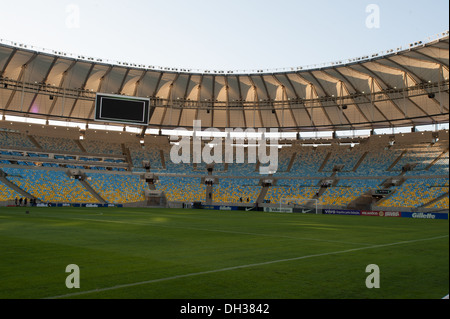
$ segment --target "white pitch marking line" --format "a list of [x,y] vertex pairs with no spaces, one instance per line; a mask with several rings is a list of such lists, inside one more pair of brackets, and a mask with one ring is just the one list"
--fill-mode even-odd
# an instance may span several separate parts
[[365,246],[370,246],[374,244],[359,243],[340,241],[309,238],[296,237],[279,235],[262,234],[258,233],[245,232],[226,230],[209,229],[190,227],[172,226],[164,225],[153,223],[148,223],[142,222],[144,223],[130,222],[116,221],[106,220],[90,219],[78,218],[67,218],[72,219],[86,221],[104,222],[124,224],[138,225],[141,226],[145,225],[159,227],[180,229],[197,230],[201,231],[216,232],[227,233],[248,235],[268,237],[279,238],[283,238],[301,240],[306,240],[323,242],[327,242],[341,244],[347,244]]
[[364,250],[412,243],[417,242],[439,239],[448,237],[448,235],[436,237],[406,241],[397,242],[393,243],[376,245],[351,249],[340,251],[324,253],[284,259],[270,261],[230,267],[212,270],[169,277],[145,281],[127,284],[118,285],[110,287],[103,288],[81,292],[62,295],[45,298],[43,299],[55,299],[78,296],[93,293],[95,293],[131,287],[160,282],[183,278],[228,271],[253,267],[263,266],[278,263],[301,260],[310,258],[341,254]]

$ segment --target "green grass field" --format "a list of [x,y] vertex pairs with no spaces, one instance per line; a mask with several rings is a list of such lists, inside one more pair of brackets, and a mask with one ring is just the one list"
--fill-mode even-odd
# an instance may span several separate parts
[[[98,208],[0,208],[0,298],[138,298],[161,299],[400,299],[440,299],[449,293],[449,220],[423,220],[419,219],[270,213],[256,212],[226,212],[202,210]],[[366,288],[366,267],[370,264],[377,264],[380,270],[380,289]],[[74,263],[80,267],[80,289],[68,289],[65,284],[68,275],[65,267]]]

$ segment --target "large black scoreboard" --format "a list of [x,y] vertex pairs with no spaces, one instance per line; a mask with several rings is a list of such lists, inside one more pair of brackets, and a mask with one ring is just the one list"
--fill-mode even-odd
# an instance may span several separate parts
[[143,98],[109,94],[97,93],[96,97],[95,118],[96,121],[110,122],[114,122],[127,124],[148,125],[149,121],[150,99]]

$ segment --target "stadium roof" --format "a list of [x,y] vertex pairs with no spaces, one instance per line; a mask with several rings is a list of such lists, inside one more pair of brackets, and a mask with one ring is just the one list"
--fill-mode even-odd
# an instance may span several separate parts
[[345,130],[424,125],[449,122],[449,31],[432,41],[411,43],[408,48],[398,48],[378,54],[310,67],[298,67],[287,70],[221,71],[198,71],[140,65],[122,62],[114,62],[48,50],[39,50],[15,43],[0,41],[0,115],[15,115],[60,120],[90,122],[94,120],[95,96],[97,92],[151,98],[150,128],[192,127],[194,119],[202,120],[202,127],[230,128],[277,128],[284,131]]

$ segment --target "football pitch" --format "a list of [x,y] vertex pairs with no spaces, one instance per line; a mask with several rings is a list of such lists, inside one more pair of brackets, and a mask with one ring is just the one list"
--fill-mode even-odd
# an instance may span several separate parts
[[[0,299],[80,298],[163,299],[441,299],[449,293],[449,220],[432,220],[401,218],[217,211],[200,210],[125,208],[0,208]],[[375,282],[374,275],[378,276],[379,288],[368,288],[367,282]],[[77,280],[80,287],[69,289],[66,284]],[[365,271],[368,265],[377,265],[378,272]],[[79,272],[66,270],[67,265],[77,265]]]

